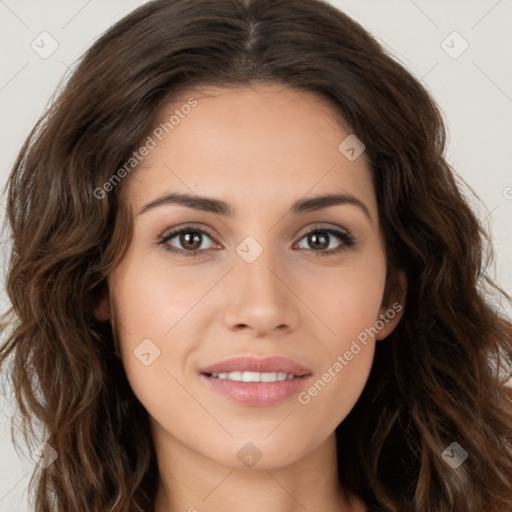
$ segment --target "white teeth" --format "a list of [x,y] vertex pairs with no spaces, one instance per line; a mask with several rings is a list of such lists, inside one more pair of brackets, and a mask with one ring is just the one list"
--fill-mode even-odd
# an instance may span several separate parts
[[266,372],[262,373],[258,372],[250,372],[248,371],[244,372],[237,371],[233,372],[212,373],[214,374],[210,375],[214,378],[244,382],[273,382],[293,379],[295,375],[282,372]]
[[260,379],[258,379],[262,382],[272,382],[276,381],[278,376],[277,373],[273,372],[274,373],[262,373]]
[[[241,380],[244,382],[260,382],[261,380],[261,374],[257,372],[243,372]],[[228,373],[228,379],[233,380],[235,380],[235,376],[232,374],[236,372],[230,372],[232,373]]]

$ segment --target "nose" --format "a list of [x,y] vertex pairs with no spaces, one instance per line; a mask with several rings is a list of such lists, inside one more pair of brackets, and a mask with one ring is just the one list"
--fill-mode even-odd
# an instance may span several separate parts
[[276,268],[275,260],[270,257],[270,251],[265,250],[256,261],[249,263],[240,258],[236,259],[234,271],[230,273],[230,277],[226,291],[226,305],[224,318],[225,324],[229,329],[238,331],[249,330],[252,336],[258,338],[266,336],[286,333],[297,328],[299,321],[299,313],[297,309],[298,298],[294,294],[289,271],[285,272],[282,267]]

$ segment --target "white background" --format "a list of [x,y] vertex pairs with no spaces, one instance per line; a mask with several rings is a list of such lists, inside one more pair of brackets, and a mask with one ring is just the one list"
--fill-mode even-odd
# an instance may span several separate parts
[[[474,205],[479,217],[484,220],[494,237],[497,259],[490,273],[508,293],[512,293],[512,239],[510,228],[512,213],[512,0],[450,0],[332,0],[333,4],[345,11],[366,28],[431,91],[441,108],[448,126],[449,144],[447,157],[458,173],[480,196],[482,203]],[[98,36],[120,18],[144,2],[139,0],[45,0],[0,0],[0,95],[1,143],[0,186],[4,184],[21,144],[49,101],[55,88],[67,70]],[[0,512],[28,512],[26,489],[34,462],[30,458],[18,456],[10,441],[10,422],[11,408],[6,398],[0,395]],[[47,31],[58,43],[58,49],[45,60],[31,48],[31,43],[40,41],[40,33]],[[465,41],[449,35],[456,30],[470,46],[455,60],[443,49],[442,44],[452,46],[451,53],[460,51]],[[2,287],[0,296],[2,309],[7,307]],[[2,195],[0,216],[2,222],[5,199]]]

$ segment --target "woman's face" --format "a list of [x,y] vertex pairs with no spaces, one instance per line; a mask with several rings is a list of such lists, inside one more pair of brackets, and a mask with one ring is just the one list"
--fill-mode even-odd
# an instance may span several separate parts
[[[125,256],[109,277],[110,312],[130,385],[150,416],[155,437],[169,449],[181,448],[222,464],[239,467],[259,458],[258,467],[279,467],[295,462],[322,445],[357,402],[371,370],[375,341],[387,337],[399,320],[401,306],[382,305],[386,274],[386,260],[371,175],[362,145],[334,117],[330,103],[318,96],[275,85],[261,85],[239,89],[207,88],[192,92],[163,110],[157,123],[168,121],[143,141],[147,150],[140,166],[122,184],[122,199],[132,207],[135,223],[133,240]],[[103,300],[97,315],[108,315],[109,305]],[[165,199],[172,194],[186,196],[186,200]],[[182,227],[184,232],[167,236]]]

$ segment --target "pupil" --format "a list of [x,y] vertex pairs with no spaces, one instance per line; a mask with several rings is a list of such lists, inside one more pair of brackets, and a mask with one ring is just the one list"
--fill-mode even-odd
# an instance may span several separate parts
[[[324,235],[318,235],[318,233],[312,233],[310,236],[309,242],[314,246],[323,250],[327,248],[328,246],[327,237]],[[323,242],[318,243],[319,240],[323,240]]]
[[[190,231],[192,232],[187,232],[183,234],[182,233],[181,239],[180,241],[186,249],[188,244],[188,248],[193,250],[198,248],[201,244],[201,237],[200,233]],[[195,241],[195,246],[194,244]]]

